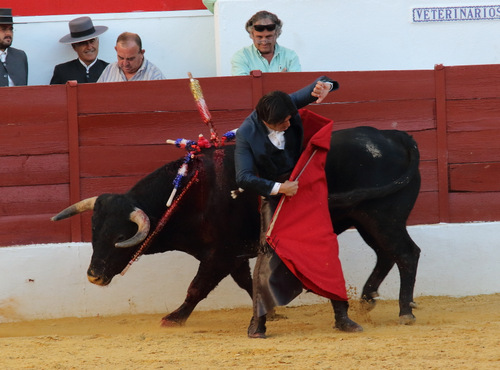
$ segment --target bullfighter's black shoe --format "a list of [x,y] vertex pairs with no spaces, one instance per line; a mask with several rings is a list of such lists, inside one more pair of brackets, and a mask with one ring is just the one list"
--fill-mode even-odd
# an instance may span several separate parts
[[335,315],[335,328],[345,332],[362,332],[363,330],[362,326],[356,323],[348,317],[348,309],[349,305],[347,301],[342,301],[330,300],[333,307]]

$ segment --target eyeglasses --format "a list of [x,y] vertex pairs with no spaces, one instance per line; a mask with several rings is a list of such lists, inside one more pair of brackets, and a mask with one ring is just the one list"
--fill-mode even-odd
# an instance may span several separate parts
[[254,30],[258,32],[262,32],[265,30],[270,31],[274,31],[276,28],[276,24],[270,24],[266,25],[253,25]]

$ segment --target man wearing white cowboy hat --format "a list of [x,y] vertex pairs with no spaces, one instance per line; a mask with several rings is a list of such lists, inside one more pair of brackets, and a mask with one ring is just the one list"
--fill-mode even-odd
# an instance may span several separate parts
[[10,8],[0,8],[0,86],[16,86],[27,85],[28,77],[28,63],[26,53],[22,50],[11,47],[13,36],[13,23],[12,12]]
[[109,28],[105,26],[94,26],[90,17],[85,16],[74,19],[69,22],[70,33],[59,40],[60,43],[71,44],[79,58],[58,65],[54,68],[54,72],[50,84],[63,84],[71,80],[75,80],[79,83],[83,83],[96,82],[108,64],[108,62],[98,59],[99,41],[98,36],[106,31]]

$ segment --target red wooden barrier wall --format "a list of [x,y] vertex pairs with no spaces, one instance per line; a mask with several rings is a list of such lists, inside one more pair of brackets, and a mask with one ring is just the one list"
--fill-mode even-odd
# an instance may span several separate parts
[[[189,89],[188,79],[145,82],[0,88],[3,111],[0,124],[0,246],[23,244],[90,240],[90,214],[55,223],[48,219],[73,202],[105,192],[124,192],[141,177],[168,161],[179,158],[185,153],[181,150],[164,144],[165,140],[181,137],[196,139],[199,132],[208,136],[208,130],[201,121]],[[323,104],[308,106],[311,110],[333,119],[337,129],[367,124],[382,129],[398,129],[410,132],[418,142],[421,153],[422,190],[408,223],[413,224],[500,220],[500,146],[497,142],[500,132],[500,66],[437,67],[433,70],[408,71],[342,72],[324,72],[340,82],[340,89],[330,95]],[[305,72],[241,77],[224,77],[199,79],[219,133],[238,127],[263,93],[276,89],[291,92],[311,82],[323,72]]]

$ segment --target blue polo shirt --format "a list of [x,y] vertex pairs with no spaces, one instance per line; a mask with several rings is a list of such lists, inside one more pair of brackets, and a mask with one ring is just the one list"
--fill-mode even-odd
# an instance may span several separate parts
[[301,67],[298,56],[293,50],[283,47],[278,44],[275,45],[275,50],[274,55],[270,63],[263,57],[253,43],[250,46],[242,48],[234,54],[231,60],[232,68],[231,72],[233,76],[240,75],[249,75],[251,70],[259,70],[263,72],[281,72],[285,67],[287,72],[301,72]]

